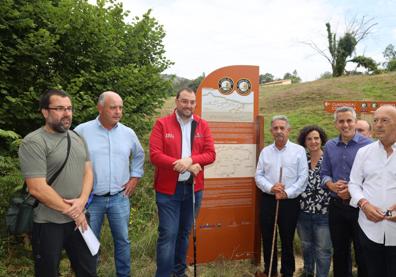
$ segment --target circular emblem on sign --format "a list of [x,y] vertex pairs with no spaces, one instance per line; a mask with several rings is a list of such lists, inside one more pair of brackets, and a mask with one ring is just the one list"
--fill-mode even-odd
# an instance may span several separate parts
[[223,77],[225,78],[220,79],[218,83],[220,93],[228,95],[229,94],[233,92],[234,84],[233,80],[227,77]]
[[240,79],[237,83],[237,91],[240,95],[244,96],[249,94],[251,91],[251,84],[249,80],[247,79]]

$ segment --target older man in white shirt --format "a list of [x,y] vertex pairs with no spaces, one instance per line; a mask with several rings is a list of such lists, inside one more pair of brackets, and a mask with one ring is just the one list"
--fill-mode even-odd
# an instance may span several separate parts
[[[277,251],[274,251],[274,257],[270,273],[269,274],[271,250],[274,246],[272,244],[272,237],[275,217],[276,201],[280,199],[278,223],[280,237],[282,244],[281,269],[282,276],[287,277],[292,277],[295,270],[295,264],[293,246],[293,242],[299,210],[299,201],[298,197],[305,189],[308,176],[308,166],[305,149],[301,146],[289,141],[290,124],[286,116],[280,115],[273,117],[271,121],[271,133],[274,139],[274,143],[264,148],[260,155],[255,178],[257,187],[263,192],[260,210],[261,214],[260,217],[262,233],[265,270],[265,275],[272,276],[277,276]],[[282,173],[279,172],[282,167]]]
[[359,237],[362,246],[363,254],[367,268],[369,277],[392,277],[396,276],[396,170],[396,108],[392,106],[382,106],[374,113],[374,122],[373,127],[375,135],[379,140],[360,149],[357,153],[351,172],[349,186],[349,190],[352,198],[350,204],[355,207],[360,207],[358,222],[361,230]]

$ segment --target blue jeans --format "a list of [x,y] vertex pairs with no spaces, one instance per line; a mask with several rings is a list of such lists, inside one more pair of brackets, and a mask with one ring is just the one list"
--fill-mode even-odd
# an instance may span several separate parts
[[328,215],[315,214],[300,212],[297,226],[297,230],[301,240],[304,262],[304,270],[305,274],[314,276],[315,266],[316,264],[316,277],[327,277],[329,272],[332,252],[332,245],[330,235]]
[[[172,273],[178,276],[184,274],[186,267],[186,257],[189,239],[189,234],[192,228],[193,222],[192,195],[192,186],[188,184],[177,184],[175,195],[169,195],[158,192],[156,194],[156,202],[158,209],[159,225],[158,229],[159,235],[157,243],[157,266],[156,277],[170,277]],[[197,217],[202,197],[202,191],[195,192],[195,208]]]
[[110,227],[114,243],[114,256],[117,275],[118,277],[131,276],[130,267],[131,259],[130,242],[128,238],[128,228],[130,213],[130,205],[129,198],[125,196],[123,192],[110,196],[94,196],[88,208],[90,215],[90,225],[97,238],[100,239],[100,233],[105,214],[106,214]]

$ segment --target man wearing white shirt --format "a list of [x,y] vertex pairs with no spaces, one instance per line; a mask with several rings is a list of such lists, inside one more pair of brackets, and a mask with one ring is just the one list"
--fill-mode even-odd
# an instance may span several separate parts
[[269,276],[277,276],[277,251],[274,252],[271,274],[269,272],[269,268],[272,245],[272,238],[275,218],[276,200],[280,200],[278,222],[280,238],[282,243],[281,272],[283,277],[292,277],[295,270],[295,264],[293,246],[293,242],[299,209],[299,201],[298,196],[305,190],[308,173],[308,165],[305,150],[302,146],[293,143],[288,140],[290,129],[290,125],[286,116],[280,115],[273,117],[271,121],[271,133],[274,139],[274,143],[264,148],[260,155],[255,177],[257,187],[262,191],[261,212],[260,218],[263,242],[264,260],[265,273]]
[[379,140],[362,148],[358,151],[351,171],[349,189],[352,198],[351,199],[350,205],[360,208],[358,221],[360,229],[359,238],[363,249],[362,253],[366,263],[368,272],[368,276],[377,276],[392,277],[396,276],[396,175],[395,171],[396,165],[396,108],[392,106],[382,106],[375,111],[373,128],[376,136]]

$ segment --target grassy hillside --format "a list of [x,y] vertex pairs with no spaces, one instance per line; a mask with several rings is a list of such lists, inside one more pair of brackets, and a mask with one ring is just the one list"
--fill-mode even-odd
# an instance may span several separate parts
[[265,119],[265,139],[266,145],[272,141],[269,131],[269,123],[272,116],[278,114],[283,114],[289,117],[292,127],[291,139],[294,140],[302,127],[309,124],[316,124],[325,129],[330,138],[336,135],[336,131],[333,124],[332,114],[325,113],[323,103],[326,100],[357,100],[396,101],[396,73],[369,76],[353,76],[314,81],[300,84],[293,84],[285,86],[271,87],[261,87],[260,98],[260,114],[264,115]]

